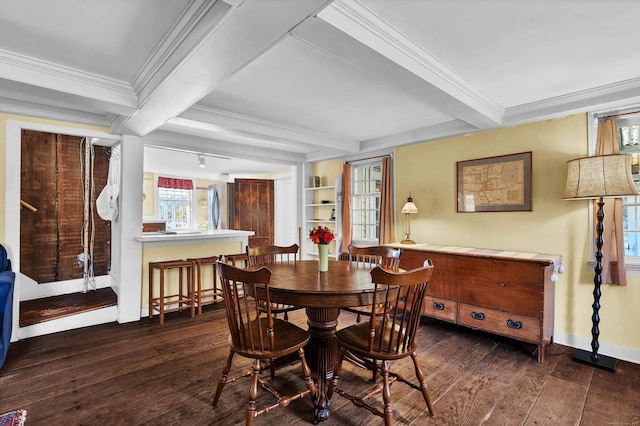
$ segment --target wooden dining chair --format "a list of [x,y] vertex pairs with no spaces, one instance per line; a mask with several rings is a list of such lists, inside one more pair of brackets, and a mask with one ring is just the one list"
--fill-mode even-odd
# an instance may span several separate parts
[[[217,386],[212,405],[216,406],[225,385],[245,377],[250,377],[249,400],[246,411],[245,424],[252,425],[256,416],[268,412],[277,407],[283,407],[295,400],[310,395],[313,402],[316,395],[315,385],[311,377],[311,372],[305,358],[303,347],[310,341],[308,332],[290,322],[275,318],[270,309],[269,285],[271,272],[265,267],[255,270],[241,269],[220,261],[217,264],[218,274],[222,283],[229,330],[229,338],[230,352]],[[291,396],[282,396],[264,379],[260,378],[260,373],[274,363],[276,358],[293,354],[297,353],[300,359],[303,374],[307,389],[303,391],[298,391]],[[251,366],[234,377],[229,377],[233,358],[235,354],[254,360]],[[261,408],[257,407],[258,385],[276,398],[276,402]],[[260,309],[260,305],[266,306],[266,310]]]
[[[404,272],[393,272],[376,266],[371,272],[371,278],[375,286],[375,295],[368,322],[357,323],[337,331],[336,338],[339,348],[338,356],[333,376],[329,384],[327,394],[330,399],[334,391],[347,398],[357,406],[368,410],[373,414],[383,417],[386,425],[393,424],[393,416],[390,384],[394,381],[400,381],[421,392],[430,414],[433,418],[434,413],[424,374],[418,364],[416,333],[419,327],[425,290],[433,272],[431,261],[427,259],[423,267]],[[382,386],[377,385],[363,396],[353,396],[337,388],[342,370],[342,363],[348,352],[364,358],[379,360],[380,364],[376,363],[374,368],[379,368],[383,382]],[[396,373],[391,371],[390,362],[410,356],[414,365],[417,384]],[[390,303],[393,309],[389,315],[376,315],[375,306],[379,303]],[[382,393],[384,409],[380,409],[367,401],[370,397]]]
[[[295,266],[297,262],[299,254],[299,247],[296,243],[290,246],[283,246],[267,245],[251,247],[247,247],[248,262],[249,267],[266,266],[276,263],[287,263]],[[283,314],[285,320],[288,320],[288,312],[294,311],[302,308],[293,305],[277,303],[272,303],[271,308],[271,312],[277,315]]]
[[[382,246],[374,246],[364,247],[348,245],[348,260],[353,267],[371,269],[377,266],[381,266],[388,269],[394,270],[398,270],[400,261],[401,249]],[[346,308],[346,310],[357,314],[356,322],[361,322],[362,316],[371,314],[371,306],[364,307],[358,307]],[[378,307],[379,314],[383,314],[386,310],[383,304]]]

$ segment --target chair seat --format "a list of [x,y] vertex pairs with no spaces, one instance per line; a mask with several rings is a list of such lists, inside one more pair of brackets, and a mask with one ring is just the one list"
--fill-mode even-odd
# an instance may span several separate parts
[[[344,346],[351,352],[357,355],[369,357],[373,355],[379,360],[391,360],[403,357],[414,350],[415,347],[404,348],[400,344],[399,351],[394,350],[397,343],[397,338],[403,339],[403,335],[399,333],[400,329],[397,325],[393,326],[386,322],[385,330],[381,332],[379,325],[376,329],[376,331],[373,350],[369,350],[368,345],[370,333],[369,322],[367,321],[344,328],[336,332],[336,338],[339,346]],[[388,352],[379,352],[375,350],[380,346],[380,338],[383,337],[382,347],[387,349],[390,345],[389,336],[394,335],[394,340],[391,346],[392,350]],[[394,333],[390,333],[392,326],[395,330]]]
[[[297,326],[285,320],[274,318],[274,333],[279,338],[275,340],[274,347],[270,350],[262,350],[258,347],[253,350],[238,347],[234,345],[229,335],[229,343],[233,350],[239,354],[246,357],[262,359],[269,359],[293,353],[306,345],[309,340],[309,336],[308,332]],[[267,322],[266,318],[261,318],[261,325],[264,343],[268,346],[269,337],[267,334]],[[252,334],[257,337],[260,332],[259,324],[255,321],[250,324]],[[249,326],[245,325],[246,333],[249,333]]]

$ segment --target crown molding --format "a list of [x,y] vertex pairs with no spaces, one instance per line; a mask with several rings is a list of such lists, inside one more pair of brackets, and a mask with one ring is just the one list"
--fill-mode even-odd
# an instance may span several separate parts
[[325,21],[418,76],[460,102],[472,110],[466,117],[463,110],[458,118],[462,119],[477,127],[493,126],[502,122],[505,108],[465,81],[437,58],[418,45],[357,0],[336,0],[321,12],[318,16]]
[[507,108],[505,113],[504,124],[509,125],[530,121],[562,116],[598,109],[611,108],[621,104],[627,105],[632,103],[631,99],[640,98],[640,78],[635,78],[551,98]]
[[72,94],[122,106],[128,108],[137,108],[137,97],[131,86],[123,81],[104,77],[83,71],[0,49],[0,77],[35,86]]
[[109,127],[110,123],[108,119],[103,115],[95,114],[74,110],[58,107],[50,107],[45,105],[0,98],[0,111],[9,114],[53,120],[103,127]]

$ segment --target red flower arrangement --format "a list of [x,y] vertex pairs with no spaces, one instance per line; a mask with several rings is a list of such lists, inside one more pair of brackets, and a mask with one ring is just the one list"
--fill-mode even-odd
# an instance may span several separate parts
[[335,237],[332,231],[326,227],[318,226],[320,227],[315,227],[310,231],[309,236],[313,243],[320,244],[329,244]]

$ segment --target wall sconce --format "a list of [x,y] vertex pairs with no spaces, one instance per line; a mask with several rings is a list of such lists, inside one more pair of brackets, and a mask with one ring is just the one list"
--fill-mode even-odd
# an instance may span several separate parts
[[198,154],[198,157],[199,167],[203,168],[206,167],[204,155],[200,154]]
[[602,276],[602,272],[604,217],[604,198],[615,198],[633,195],[638,195],[632,176],[632,155],[614,154],[580,158],[568,161],[568,174],[563,200],[574,200],[597,199],[598,210],[596,216],[597,220],[595,241],[596,247],[595,257],[596,261],[594,268],[595,273],[594,280],[592,326],[592,352],[577,349],[572,359],[577,362],[612,372],[615,371],[616,359],[598,354],[599,344],[599,316]]
[[410,235],[410,215],[418,213],[418,209],[414,203],[410,193],[406,203],[402,208],[401,213],[405,214],[405,229],[404,233],[406,238],[400,242],[403,244],[415,244],[415,241],[411,240]]

